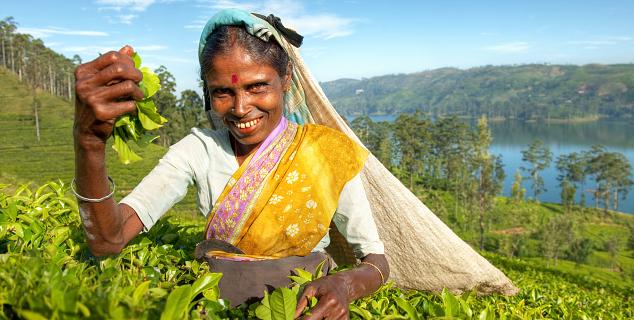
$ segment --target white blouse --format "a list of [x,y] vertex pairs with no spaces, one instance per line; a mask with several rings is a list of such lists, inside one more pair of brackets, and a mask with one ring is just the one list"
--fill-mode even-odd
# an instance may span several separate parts
[[[172,146],[151,172],[136,186],[132,192],[120,201],[133,208],[144,225],[144,231],[150,229],[171,207],[186,196],[188,185],[195,184],[197,188],[197,201],[200,212],[206,216],[210,213],[212,205],[216,202],[230,178],[239,166],[231,147],[227,129],[215,130],[193,128],[190,134]],[[372,253],[384,254],[384,246],[378,235],[376,227],[360,176],[358,174],[346,184],[342,190],[333,220],[338,229],[351,245],[356,256],[360,258]],[[327,233],[312,251],[322,251],[331,242]]]

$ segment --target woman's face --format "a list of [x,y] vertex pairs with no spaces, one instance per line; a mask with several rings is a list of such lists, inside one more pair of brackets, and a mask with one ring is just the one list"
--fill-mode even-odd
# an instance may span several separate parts
[[257,62],[239,46],[235,46],[230,52],[215,56],[212,61],[211,67],[206,77],[212,107],[214,111],[224,122],[233,136],[242,146],[242,150],[247,152],[260,145],[277,125],[283,115],[284,93],[290,84],[290,73],[282,77],[270,64]]

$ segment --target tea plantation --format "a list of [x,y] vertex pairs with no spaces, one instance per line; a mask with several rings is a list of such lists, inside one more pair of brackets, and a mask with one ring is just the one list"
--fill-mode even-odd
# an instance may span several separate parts
[[[73,109],[69,103],[47,94],[36,94],[0,69],[0,230],[0,319],[72,319],[77,318],[118,319],[127,318],[150,319],[214,319],[237,318],[288,319],[295,307],[295,296],[302,283],[319,276],[300,270],[294,288],[276,290],[261,302],[231,309],[216,287],[221,275],[208,272],[208,266],[193,259],[193,249],[202,236],[204,221],[196,213],[193,191],[148,233],[140,235],[117,256],[99,259],[91,256],[86,246],[76,203],[68,190],[68,183],[73,175],[72,123]],[[621,249],[618,258],[621,271],[605,264],[607,252],[595,249],[586,265],[560,260],[557,264],[541,258],[510,258],[498,253],[482,252],[485,257],[509,276],[521,291],[515,296],[477,296],[472,293],[456,295],[446,292],[436,294],[395,288],[389,282],[372,296],[356,301],[350,305],[350,317],[354,319],[422,319],[426,318],[507,319],[561,318],[570,319],[634,319],[634,282],[630,273],[634,261],[631,249]],[[112,152],[108,153],[110,174],[117,182],[119,199],[131,189],[156,163],[165,150],[157,145],[140,151],[143,161],[128,167],[119,164]],[[585,212],[589,231],[599,240],[603,234],[617,234],[622,248],[628,240],[628,223],[633,226],[631,217],[617,217],[609,223],[596,212]],[[526,204],[521,210],[537,221],[541,217],[557,214],[558,205]],[[34,99],[39,102],[38,117],[41,137],[37,140],[34,113]],[[518,214],[504,202],[501,198],[496,210]],[[441,197],[431,202],[451,202]],[[473,235],[463,234],[468,242]]]

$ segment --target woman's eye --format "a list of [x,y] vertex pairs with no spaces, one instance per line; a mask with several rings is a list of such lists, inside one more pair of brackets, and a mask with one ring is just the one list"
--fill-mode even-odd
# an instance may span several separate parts
[[265,83],[257,83],[255,84],[254,84],[249,87],[249,91],[253,92],[254,93],[260,93],[265,91],[267,87],[267,84]]
[[219,89],[214,89],[212,92],[214,97],[219,98],[228,96],[230,94],[230,90],[223,88]]

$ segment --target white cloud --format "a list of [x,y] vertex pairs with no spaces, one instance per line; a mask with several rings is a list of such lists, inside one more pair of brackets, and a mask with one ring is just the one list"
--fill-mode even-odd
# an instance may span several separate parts
[[119,22],[125,24],[131,24],[133,19],[139,16],[135,14],[126,14],[124,15],[119,15],[115,17],[118,18]]
[[503,43],[495,45],[489,46],[484,47],[482,50],[495,52],[500,53],[517,53],[527,51],[530,47],[529,43],[519,41],[513,42]]
[[79,54],[86,53],[95,54],[102,53],[100,54],[106,53],[106,52],[115,50],[117,48],[102,46],[67,46],[60,48],[61,51],[70,53]]
[[[323,39],[329,39],[348,36],[354,33],[353,25],[356,19],[343,17],[332,13],[320,13],[314,14],[307,12],[302,3],[296,0],[271,0],[258,2],[254,1],[220,0],[199,0],[199,6],[205,8],[215,11],[228,8],[237,8],[253,12],[257,12],[267,15],[272,13],[281,18],[284,25],[293,29],[304,36],[310,36]],[[204,26],[204,22],[200,23],[192,23],[185,26],[184,28],[200,30]]]
[[24,28],[21,27],[16,30],[20,33],[24,33],[29,34],[36,38],[44,38],[48,37],[52,35],[58,35],[81,36],[98,36],[96,37],[104,36],[108,36],[108,33],[99,31],[85,30],[71,30],[63,28],[56,27],[40,28]]
[[101,11],[114,11],[118,13],[112,16],[107,16],[109,22],[111,23],[132,24],[133,20],[137,18],[141,12],[143,12],[155,3],[169,3],[178,2],[181,0],[96,0],[96,4],[99,5],[98,10]]
[[292,27],[305,36],[313,36],[319,38],[328,39],[347,36],[353,33],[351,26],[352,24],[352,19],[343,18],[335,15],[325,14],[312,16],[307,15],[295,17],[290,17],[288,25]]
[[97,4],[105,5],[105,7],[101,7],[101,9],[109,9],[117,11],[121,11],[123,9],[140,12],[145,10],[156,1],[154,0],[97,0]]

